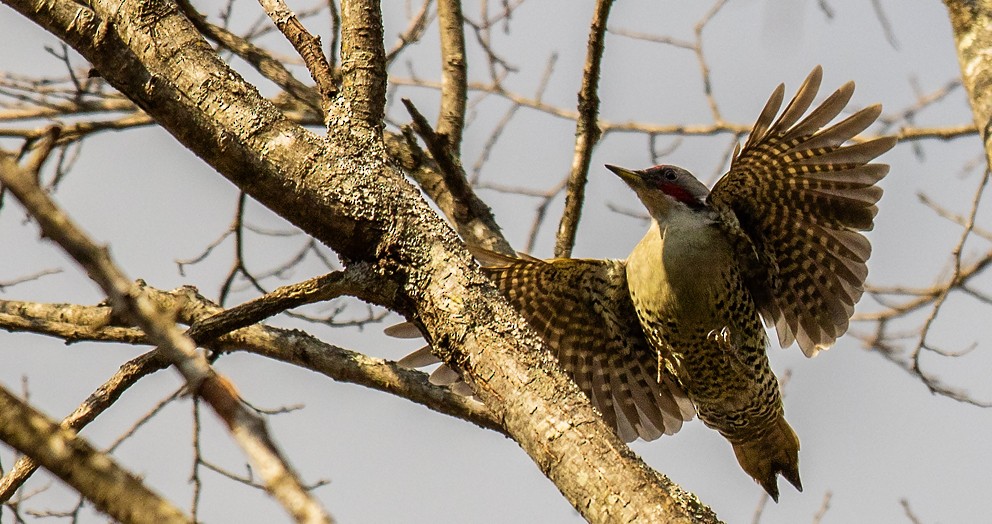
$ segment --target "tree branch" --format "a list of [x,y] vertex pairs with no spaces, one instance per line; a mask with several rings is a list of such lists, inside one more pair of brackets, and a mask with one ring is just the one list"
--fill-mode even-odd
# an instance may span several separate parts
[[614,0],[598,0],[591,24],[582,83],[578,96],[578,110],[579,116],[576,120],[576,144],[566,194],[565,207],[557,232],[554,252],[556,257],[566,258],[570,256],[574,242],[584,200],[584,195],[593,148],[601,136],[601,132],[597,124],[599,105],[599,101],[597,92],[608,17]]
[[[486,408],[447,389],[430,384],[424,373],[399,367],[394,363],[328,344],[300,331],[282,329],[259,324],[238,328],[245,318],[244,306],[255,310],[254,301],[226,310],[204,298],[192,288],[182,288],[168,293],[146,286],[143,291],[162,309],[176,312],[178,321],[192,325],[187,332],[197,343],[218,353],[244,351],[261,355],[320,373],[334,380],[352,383],[393,394],[423,405],[432,410],[505,434],[501,425]],[[0,330],[31,332],[63,339],[68,343],[82,341],[113,342],[142,345],[151,343],[140,329],[113,326],[110,307],[0,301]],[[119,372],[96,391],[84,404],[93,402],[96,396],[109,396],[108,407],[125,389],[148,373],[165,367],[169,364],[159,355],[154,358],[155,367],[147,367],[155,352],[151,352],[135,359],[121,367]],[[218,335],[219,331],[232,331]]]
[[[109,379],[96,390],[68,416],[61,421],[60,427],[77,433],[115,403],[126,390],[146,376],[169,366],[170,362],[160,351],[153,350],[127,362]],[[0,480],[0,503],[8,501],[36,470],[40,463],[33,458],[35,454],[27,454],[18,459],[13,466]],[[132,328],[114,328],[106,327],[99,331],[113,331],[105,340],[117,339],[122,342],[133,343],[144,338],[144,333]],[[59,334],[59,330],[43,331],[36,319],[19,317],[32,323],[35,328],[30,331],[61,337],[67,341],[84,340],[86,336],[77,336],[90,330],[85,327],[71,326],[73,338]],[[0,313],[0,326],[6,329],[11,329],[11,324],[5,314]],[[69,323],[48,320],[42,322],[45,327],[53,327],[64,326]],[[110,308],[98,308],[104,311],[98,313],[110,319]],[[72,308],[76,313],[82,308]]]
[[321,46],[320,38],[310,34],[296,16],[282,0],[258,0],[264,10],[279,30],[283,33],[303,59],[315,82],[325,108],[329,108],[332,100],[337,92],[331,68]]
[[317,113],[322,113],[321,102],[323,97],[313,89],[305,85],[293,76],[282,63],[275,59],[265,50],[255,45],[250,41],[232,33],[225,28],[209,23],[204,16],[195,10],[188,0],[177,0],[177,2],[195,26],[203,35],[239,56],[250,64],[266,78],[273,82],[295,98]]
[[[407,98],[403,102],[413,120],[412,127],[424,141],[430,152],[437,170],[429,169],[425,172],[420,169],[429,163],[417,146],[412,136],[406,136],[406,150],[411,154],[402,156],[404,166],[456,227],[463,240],[468,244],[511,255],[516,253],[502,234],[490,208],[477,196],[469,183],[462,165],[449,146],[445,137],[433,130],[425,118]],[[387,138],[387,143],[394,140]],[[440,177],[434,176],[439,171]]]
[[442,66],[442,81],[440,110],[436,132],[443,137],[452,156],[459,157],[467,97],[467,69],[461,0],[438,0],[438,22],[440,34]]
[[191,523],[191,519],[170,503],[150,490],[135,476],[124,469],[110,457],[98,451],[73,431],[57,425],[0,386],[0,438],[21,452],[34,458],[47,469],[78,491],[95,505],[97,509],[118,521],[133,523]]
[[386,87],[385,52],[383,45],[383,32],[381,16],[377,2],[366,0],[342,0],[341,7],[342,32],[341,47],[342,60],[341,67],[343,78],[342,93],[350,103],[350,107],[362,127],[381,130],[384,114]]

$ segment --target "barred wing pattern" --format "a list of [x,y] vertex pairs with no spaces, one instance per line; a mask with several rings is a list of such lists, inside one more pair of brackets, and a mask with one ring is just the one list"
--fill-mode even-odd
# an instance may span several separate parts
[[871,230],[882,190],[875,184],[888,173],[888,165],[869,162],[895,146],[895,137],[883,137],[851,145],[843,145],[874,122],[882,110],[879,105],[867,107],[829,127],[823,127],[841,113],[853,94],[854,82],[846,83],[800,121],[816,96],[823,73],[817,65],[780,116],[775,119],[784,97],[781,84],[768,101],[743,148],[736,152],[729,172],[714,186],[707,202],[723,216],[722,224],[739,225],[740,229],[726,231],[732,242],[743,247],[748,255],[741,267],[748,280],[748,286],[766,323],[775,327],[783,348],[796,341],[808,357],[833,344],[847,330],[854,306],[863,293],[871,245],[859,231]]
[[569,375],[625,441],[632,441],[638,437],[648,440],[677,431],[696,414],[691,402],[665,362],[650,346],[642,331],[628,293],[624,263],[616,260],[557,259],[546,261],[530,258],[516,259],[492,253],[475,255],[490,266],[482,269],[554,352],[563,370]]

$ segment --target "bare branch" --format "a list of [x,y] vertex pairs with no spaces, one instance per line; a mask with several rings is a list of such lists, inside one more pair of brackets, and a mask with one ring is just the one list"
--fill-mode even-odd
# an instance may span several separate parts
[[[415,158],[419,150],[411,137],[407,137],[407,151],[413,154],[403,161],[404,167],[416,177],[424,189],[438,205],[455,226],[465,242],[470,245],[482,247],[511,255],[513,250],[502,234],[489,207],[476,195],[470,184],[460,162],[451,149],[446,139],[433,131],[425,117],[419,113],[410,100],[402,99],[413,120],[413,127],[426,144],[441,176],[440,178],[432,177],[433,169],[425,173],[419,168],[427,163],[425,158]],[[393,147],[394,152],[400,148]]]
[[34,281],[49,275],[58,274],[63,271],[60,269],[45,269],[6,281],[0,281],[0,292],[4,291],[8,287],[16,286],[16,285],[31,281]]
[[872,0],[871,3],[877,18],[882,28],[887,41],[893,49],[900,49],[894,33],[890,20],[886,15],[880,1],[878,0]]
[[292,44],[302,58],[316,84],[325,108],[329,108],[332,100],[337,93],[337,87],[334,80],[331,68],[320,44],[320,38],[310,34],[296,16],[282,0],[258,0],[265,11],[279,29]]
[[465,111],[467,96],[467,69],[461,0],[438,0],[438,16],[441,45],[442,69],[442,83],[440,111],[436,133],[446,139],[448,149],[453,156],[459,156],[465,117]]
[[4,388],[0,386],[0,437],[15,448],[39,461],[43,466],[77,490],[88,499],[101,511],[119,521],[141,523],[188,523],[192,521],[173,505],[150,490],[135,476],[125,470],[110,457],[99,452],[69,429],[62,428],[14,396]]
[[[193,325],[187,332],[194,340],[218,354],[231,351],[247,351],[312,370],[338,381],[354,383],[402,397],[437,411],[504,434],[502,426],[484,406],[429,383],[425,374],[397,366],[393,363],[330,345],[302,332],[254,324],[234,331],[256,306],[236,307],[225,311],[189,288],[166,292],[147,287],[143,290],[160,308],[176,312],[179,321]],[[94,341],[150,344],[142,330],[112,326],[109,306],[73,306],[67,309],[64,304],[42,304],[0,300],[0,328],[38,333],[71,341]],[[77,412],[96,411],[81,423],[87,423],[113,402],[128,387],[142,377],[169,364],[158,352],[150,352],[126,364],[84,403],[68,420],[74,425]],[[357,271],[351,275],[365,279],[360,288],[377,282],[369,273]],[[207,338],[228,330],[234,330],[213,340]]]
[[[140,379],[154,372],[168,367],[169,362],[160,351],[151,351],[132,360],[121,366],[117,373],[97,389],[78,407],[59,424],[62,428],[78,432],[116,402],[123,393]],[[31,457],[25,456],[18,459],[14,465],[0,480],[0,503],[9,500],[38,467],[38,463]],[[68,323],[45,319],[40,321],[53,329],[59,324]],[[61,334],[64,330],[56,329],[45,334],[63,337],[68,341],[74,340]],[[7,314],[0,314],[0,325],[11,330],[11,324],[4,319]],[[143,338],[143,333],[137,333],[130,337],[119,337],[121,341]],[[78,333],[86,332],[85,323],[77,325],[74,330]],[[103,310],[95,316],[105,314],[109,319],[109,308],[99,308]]]
[[[232,33],[222,27],[210,23],[186,0],[178,0],[179,4],[198,30],[205,36],[231,51],[250,64],[266,78],[272,81],[298,100],[317,113],[322,113],[321,102],[321,95],[295,78],[282,63],[272,57],[269,53],[253,44],[248,40]],[[306,35],[300,38],[302,44],[306,44]],[[321,66],[317,63],[314,67],[319,70]],[[321,75],[327,74],[321,71]]]
[[574,243],[583,203],[588,172],[593,149],[602,134],[597,122],[599,109],[598,86],[608,18],[613,0],[598,0],[590,26],[586,58],[583,70],[583,78],[578,97],[578,107],[579,117],[576,121],[576,144],[566,194],[564,211],[558,227],[554,252],[556,257],[565,258],[570,256]]
[[398,41],[391,50],[386,53],[386,67],[393,62],[398,55],[412,43],[419,41],[432,19],[432,12],[428,9],[433,0],[423,0],[419,11],[412,17],[408,26],[398,37]]
[[342,61],[341,67],[343,78],[342,93],[349,102],[359,121],[366,129],[381,130],[384,113],[386,88],[385,57],[382,21],[378,3],[370,0],[343,0],[341,4],[342,32],[342,41],[341,45]]

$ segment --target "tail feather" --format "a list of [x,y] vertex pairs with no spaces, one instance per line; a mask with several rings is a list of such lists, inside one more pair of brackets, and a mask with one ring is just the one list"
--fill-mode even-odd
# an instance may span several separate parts
[[781,475],[801,493],[802,489],[798,463],[798,453],[800,445],[798,438],[784,417],[779,415],[767,432],[756,438],[749,439],[733,444],[734,451],[741,466],[752,478],[762,486],[772,499],[778,502],[779,494],[776,476]]

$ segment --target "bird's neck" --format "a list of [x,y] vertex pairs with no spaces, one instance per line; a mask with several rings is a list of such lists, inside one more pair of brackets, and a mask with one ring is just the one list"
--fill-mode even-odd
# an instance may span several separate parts
[[663,233],[674,230],[674,234],[693,234],[693,230],[708,228],[719,218],[709,207],[691,207],[683,203],[674,201],[666,198],[664,205],[648,206],[650,213],[656,224]]

